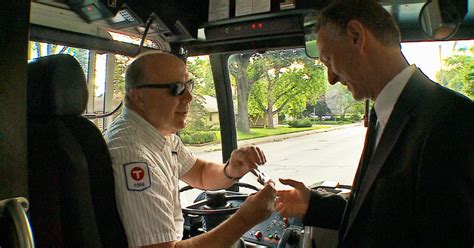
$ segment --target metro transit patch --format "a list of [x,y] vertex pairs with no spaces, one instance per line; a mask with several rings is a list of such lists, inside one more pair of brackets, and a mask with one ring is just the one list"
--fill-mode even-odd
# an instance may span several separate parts
[[151,186],[151,180],[149,168],[148,164],[144,162],[133,162],[131,163],[123,164],[125,176],[127,189],[131,191],[143,191]]

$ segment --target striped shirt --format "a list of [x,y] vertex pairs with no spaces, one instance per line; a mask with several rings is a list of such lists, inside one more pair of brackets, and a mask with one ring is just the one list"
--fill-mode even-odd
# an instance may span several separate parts
[[105,138],[109,147],[112,159],[115,182],[115,188],[117,205],[128,239],[128,245],[132,247],[162,243],[181,239],[183,230],[183,219],[179,197],[178,179],[191,169],[197,159],[193,153],[184,146],[178,136],[174,135],[167,137],[163,136],[150,124],[133,110],[125,107],[120,116],[113,121],[105,134]]

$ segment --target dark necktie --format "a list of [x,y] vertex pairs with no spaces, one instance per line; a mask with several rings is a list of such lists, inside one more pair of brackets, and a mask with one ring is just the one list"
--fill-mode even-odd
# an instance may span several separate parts
[[376,142],[377,133],[376,132],[377,120],[377,116],[374,107],[372,107],[370,111],[369,121],[369,125],[366,138],[364,150],[363,155],[361,176],[360,180],[363,177],[372,157],[375,148]]
[[376,113],[374,108],[372,107],[370,111],[369,118],[369,124],[366,135],[364,147],[362,155],[352,188],[352,192],[347,205],[340,228],[340,235],[343,235],[345,233],[350,215],[359,191],[364,176],[366,172],[373,154],[374,149],[376,141],[376,130],[377,118]]
[[369,124],[368,129],[366,135],[365,143],[362,156],[357,173],[355,179],[353,186],[353,191],[357,192],[359,188],[368,166],[372,157],[376,141],[376,132],[377,116],[374,108],[372,107],[370,111],[369,120]]

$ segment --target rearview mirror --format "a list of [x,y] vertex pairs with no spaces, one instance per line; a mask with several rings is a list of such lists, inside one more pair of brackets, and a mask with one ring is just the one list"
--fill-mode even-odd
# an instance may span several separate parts
[[305,41],[305,51],[308,57],[313,58],[319,58],[319,53],[317,49],[316,33],[315,33],[314,29],[316,21],[316,14],[315,12],[311,12],[306,15],[304,19]]
[[[449,39],[454,36],[457,31],[466,12],[463,13],[460,7],[462,5],[454,3],[450,0],[451,1],[441,0],[428,0],[421,9],[419,16],[419,23],[424,34],[429,38],[433,40],[445,40]],[[462,2],[460,1],[453,1],[456,2]]]

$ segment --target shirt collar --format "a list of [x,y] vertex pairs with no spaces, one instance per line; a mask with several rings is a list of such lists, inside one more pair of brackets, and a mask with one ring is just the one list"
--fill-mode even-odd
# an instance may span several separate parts
[[171,141],[171,137],[166,137],[163,135],[145,119],[133,110],[125,106],[122,111],[122,115],[127,119],[129,119],[135,122],[139,125],[143,132],[147,137],[151,137],[154,142],[162,152],[167,144],[168,145],[169,145]]
[[411,65],[403,69],[400,73],[399,73],[385,86],[377,97],[374,107],[376,112],[379,123],[383,129],[387,123],[395,104],[408,81],[415,71],[417,66]]

